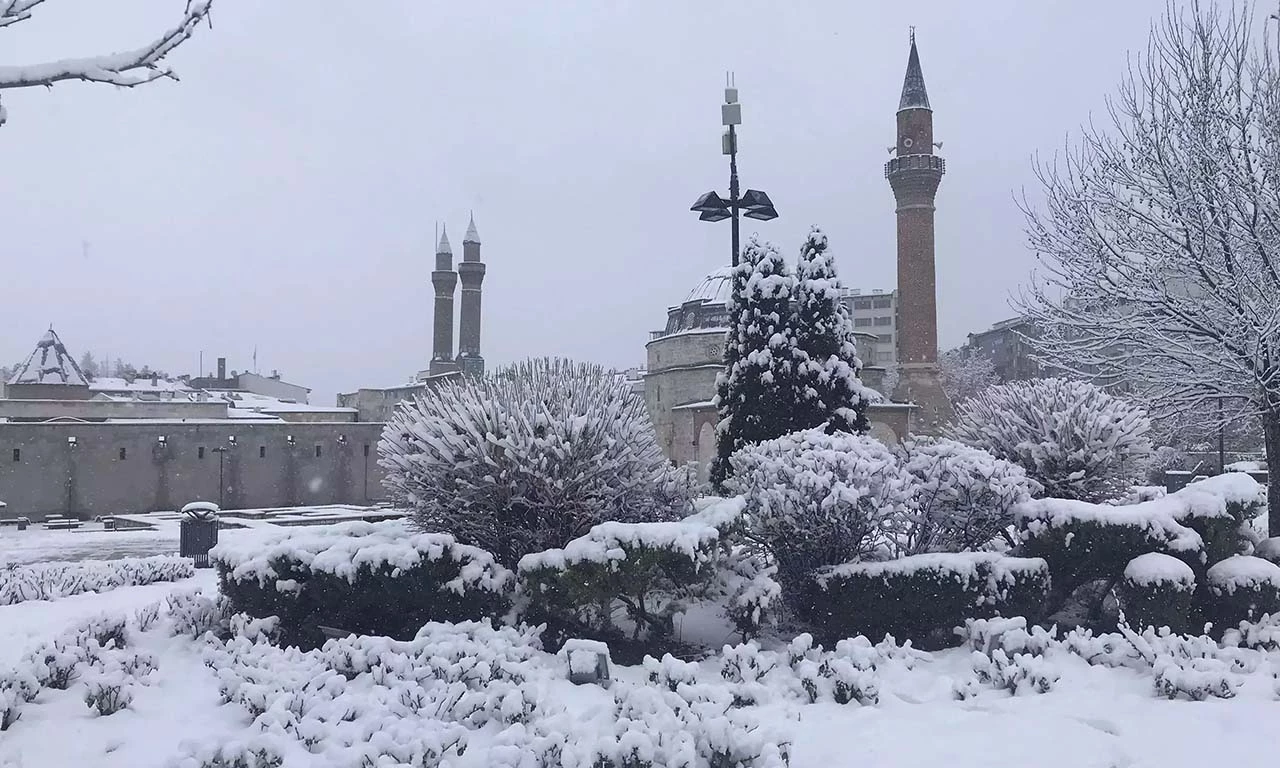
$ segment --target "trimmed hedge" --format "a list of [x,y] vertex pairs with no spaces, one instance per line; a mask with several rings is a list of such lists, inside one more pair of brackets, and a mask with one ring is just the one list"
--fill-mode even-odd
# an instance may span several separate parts
[[1207,593],[1203,595],[1202,609],[1206,621],[1212,622],[1214,635],[1219,635],[1226,630],[1238,627],[1241,622],[1257,622],[1265,615],[1280,615],[1280,566],[1257,557],[1247,556],[1236,556],[1223,561],[1209,569],[1207,576]]
[[1059,604],[1078,587],[1095,580],[1120,581],[1127,566],[1133,559],[1151,551],[1176,557],[1192,568],[1198,580],[1202,580],[1210,566],[1242,551],[1246,546],[1245,527],[1265,506],[1264,490],[1252,478],[1241,474],[1225,474],[1194,483],[1171,495],[1136,504],[1119,506],[1053,499],[1039,499],[1019,506],[1014,512],[1021,539],[1020,554],[1046,559],[1054,578],[1054,604]]
[[1171,556],[1157,553],[1148,553],[1132,560],[1126,568],[1119,590],[1120,604],[1130,627],[1140,632],[1149,626],[1156,629],[1167,627],[1176,634],[1186,634],[1192,629],[1194,622],[1196,580],[1194,572],[1185,562]]
[[127,558],[116,560],[42,563],[0,567],[0,606],[35,600],[52,600],[90,592],[100,593],[127,586],[138,586],[161,582],[174,582],[194,576],[195,571],[192,559],[168,555],[162,555],[144,558]]
[[351,523],[292,533],[267,541],[255,539],[237,547],[219,544],[210,554],[218,570],[221,589],[234,610],[259,618],[280,617],[280,643],[310,649],[324,644],[322,626],[368,635],[380,635],[409,640],[428,622],[456,622],[501,616],[509,610],[512,573],[496,564],[492,556],[480,549],[459,544],[445,534],[410,534],[401,523]]
[[952,554],[922,554],[885,562],[848,564],[822,570],[816,575],[805,617],[816,624],[828,640],[864,635],[876,641],[888,634],[927,650],[953,646],[956,641],[954,630],[970,618],[1024,616],[1034,620],[1039,617],[1050,585],[1049,568],[1044,560],[1037,558],[1013,558],[990,553],[960,553]]

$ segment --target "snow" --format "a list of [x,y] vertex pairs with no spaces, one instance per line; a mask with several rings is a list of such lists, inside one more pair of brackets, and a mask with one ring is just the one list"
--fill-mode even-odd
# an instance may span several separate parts
[[[0,767],[24,768],[81,765],[121,768],[143,765],[196,766],[214,754],[242,753],[251,745],[277,751],[283,768],[360,766],[363,754],[399,754],[402,749],[465,737],[466,751],[449,762],[457,768],[534,765],[552,744],[562,744],[565,768],[592,764],[592,751],[633,747],[665,764],[713,744],[763,757],[751,766],[769,766],[770,744],[788,743],[791,768],[842,766],[985,768],[994,765],[1033,765],[1043,768],[1136,765],[1196,768],[1215,763],[1244,768],[1269,766],[1280,747],[1272,666],[1280,662],[1280,651],[1228,648],[1209,652],[1240,663],[1212,672],[1216,658],[1173,660],[1174,644],[1146,634],[1136,642],[1156,655],[1155,664],[1143,664],[1134,650],[1086,661],[1095,641],[1128,647],[1122,637],[1055,639],[1014,619],[984,622],[979,645],[929,654],[853,639],[826,651],[804,636],[773,651],[748,643],[692,664],[668,656],[634,667],[615,667],[613,687],[573,686],[565,678],[567,659],[540,652],[527,635],[479,624],[429,626],[412,642],[353,637],[305,654],[271,648],[248,626],[226,644],[171,636],[163,627],[131,634],[129,650],[154,661],[155,671],[138,670],[129,708],[104,718],[85,705],[83,680],[66,691],[43,690],[0,740]],[[49,603],[0,607],[0,670],[31,647],[96,614],[128,615],[165,595],[153,585]],[[1235,696],[1204,703],[1166,700],[1157,695],[1157,681],[1191,686],[1224,675]],[[204,570],[193,584],[212,589],[212,573]]]
[[1207,575],[1210,584],[1223,588],[1229,595],[1237,589],[1250,588],[1266,584],[1280,591],[1280,566],[1258,557],[1237,555],[1220,562],[1209,568]]
[[1048,570],[1047,562],[1040,558],[1015,558],[989,552],[964,552],[960,553],[925,553],[879,562],[848,563],[824,569],[815,578],[824,589],[831,580],[856,575],[871,577],[907,576],[922,571],[932,571],[953,574],[969,582],[988,573],[998,583],[1006,582],[1016,575],[1031,575]]
[[1172,556],[1160,553],[1148,553],[1132,559],[1125,568],[1124,576],[1128,581],[1141,586],[1154,586],[1164,584],[1174,584],[1190,587],[1194,585],[1195,579],[1194,570],[1184,562]]

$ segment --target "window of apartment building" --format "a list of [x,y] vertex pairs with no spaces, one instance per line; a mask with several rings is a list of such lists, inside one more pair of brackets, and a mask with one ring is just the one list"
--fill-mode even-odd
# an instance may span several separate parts
[[889,298],[879,298],[874,300],[872,306],[877,309],[892,308],[892,300]]
[[261,459],[266,457],[266,446],[259,446],[259,458]]
[[889,344],[893,344],[893,334],[881,334],[878,338],[879,343]]
[[198,459],[205,459],[205,447],[201,446],[198,449]]
[[872,325],[872,318],[854,318],[854,327],[867,327]]
[[858,310],[868,309],[872,309],[872,301],[868,299],[858,299],[854,301],[854,309],[860,309]]
[[874,318],[874,326],[887,326],[892,325],[893,319],[891,316],[882,316]]
[[127,459],[127,448],[121,447],[118,451],[118,456],[119,460],[123,461]]
[[319,459],[322,455],[322,446],[316,443],[315,448],[315,457]]
[[12,451],[12,460],[15,462],[21,462],[21,448],[13,448]]

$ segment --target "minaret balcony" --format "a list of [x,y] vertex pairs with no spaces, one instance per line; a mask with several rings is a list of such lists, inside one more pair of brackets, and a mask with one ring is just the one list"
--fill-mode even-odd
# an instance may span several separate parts
[[906,171],[917,171],[921,170],[934,171],[940,175],[945,173],[945,159],[937,155],[929,154],[913,154],[909,155],[903,155],[890,159],[885,165],[885,177],[890,178],[898,173]]

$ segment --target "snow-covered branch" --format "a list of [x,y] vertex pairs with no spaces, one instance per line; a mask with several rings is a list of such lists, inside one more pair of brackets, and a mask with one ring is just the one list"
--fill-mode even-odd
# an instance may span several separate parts
[[[68,59],[33,65],[0,65],[0,90],[38,86],[50,87],[59,81],[74,80],[109,84],[124,87],[135,87],[163,78],[177,79],[176,73],[161,63],[172,51],[191,37],[199,23],[208,20],[213,0],[187,0],[182,21],[148,44],[133,50],[103,55]],[[45,0],[0,0],[0,28],[14,24],[30,17],[32,8]],[[0,105],[0,126],[5,122],[5,111]]]

